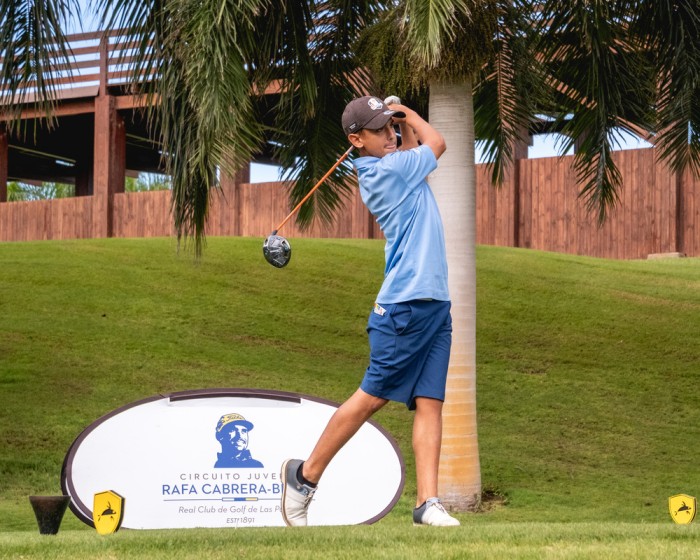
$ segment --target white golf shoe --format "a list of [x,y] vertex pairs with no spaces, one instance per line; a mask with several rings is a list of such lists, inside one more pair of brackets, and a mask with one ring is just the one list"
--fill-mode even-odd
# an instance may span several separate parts
[[287,526],[306,526],[308,508],[316,489],[298,481],[297,472],[303,461],[295,459],[289,459],[282,464],[281,473],[281,478],[283,485],[281,504],[282,516]]
[[414,525],[447,526],[459,526],[460,522],[446,511],[440,502],[438,498],[430,498],[423,504],[413,510],[413,515]]

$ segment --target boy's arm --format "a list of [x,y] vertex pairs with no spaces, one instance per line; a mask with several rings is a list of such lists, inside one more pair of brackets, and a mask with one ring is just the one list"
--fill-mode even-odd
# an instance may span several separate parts
[[415,135],[413,128],[409,126],[404,122],[399,122],[399,128],[401,136],[402,142],[400,149],[405,150],[411,149],[419,146],[420,145]]
[[[438,160],[447,148],[443,136],[413,110],[401,104],[390,104],[389,108],[396,111],[401,111],[406,114],[406,118],[399,118],[393,117],[393,121],[399,125],[402,135],[402,142],[414,142],[429,146]],[[404,132],[408,133],[408,138],[404,139]]]

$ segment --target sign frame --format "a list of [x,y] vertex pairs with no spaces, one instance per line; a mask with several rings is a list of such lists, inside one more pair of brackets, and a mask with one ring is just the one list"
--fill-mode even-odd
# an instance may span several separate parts
[[[109,420],[134,408],[166,399],[175,404],[190,400],[226,398],[247,399],[261,399],[281,402],[292,406],[306,401],[337,409],[341,403],[310,395],[273,390],[244,388],[210,388],[159,394],[126,404],[115,409],[94,421],[81,432],[68,449],[61,472],[61,486],[65,494],[71,495],[70,509],[83,523],[95,528],[92,508],[80,495],[74,480],[74,463],[80,446],[98,429]],[[381,426],[375,421],[371,419],[366,422],[380,433],[387,441],[397,459],[400,473],[393,479],[398,481],[395,493],[383,509],[376,514],[355,523],[358,524],[373,524],[389,513],[400,499],[405,485],[405,461],[396,440]],[[133,500],[129,500],[128,492],[114,486],[115,491],[119,492],[133,504]],[[149,527],[130,527],[126,523],[123,528],[151,528]]]

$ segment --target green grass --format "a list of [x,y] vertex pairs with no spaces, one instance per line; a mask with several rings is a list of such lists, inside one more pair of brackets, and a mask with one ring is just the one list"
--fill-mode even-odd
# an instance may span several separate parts
[[56,536],[22,533],[0,533],[0,558],[74,559],[81,558],[119,559],[146,558],[153,560],[165,559],[226,560],[230,558],[304,560],[311,558],[358,559],[404,559],[408,558],[471,559],[507,558],[541,560],[592,558],[598,560],[655,560],[669,558],[696,559],[700,532],[698,526],[676,526],[672,524],[578,523],[509,523],[467,524],[458,528],[419,528],[383,521],[375,525],[334,528],[273,529],[260,528],[221,530],[207,529],[168,531],[122,531],[103,538],[93,532],[61,530]]
[[284,549],[291,559],[332,549],[338,558],[403,557],[423,542],[438,557],[604,558],[606,549],[628,558],[686,557],[700,545],[698,526],[674,526],[668,512],[667,497],[680,492],[700,497],[697,448],[700,437],[700,340],[696,332],[700,310],[700,262],[696,259],[620,262],[503,248],[478,248],[478,412],[483,488],[498,497],[484,513],[460,515],[464,527],[450,532],[416,531],[409,523],[415,483],[410,442],[411,414],[398,404],[390,404],[375,417],[397,440],[407,462],[407,483],[403,498],[387,517],[372,527],[312,528],[302,531],[271,529],[123,532],[101,539],[68,512],[57,537],[39,537],[27,495],[60,493],[60,468],[67,448],[84,427],[115,407],[159,393],[210,387],[255,387],[307,393],[342,402],[358,385],[367,359],[366,318],[381,281],[383,254],[380,241],[293,239],[294,257],[288,268],[278,271],[263,261],[260,239],[210,238],[203,260],[195,264],[190,254],[177,255],[173,240],[104,240],[0,244],[0,557],[55,558],[88,557],[122,558],[195,557],[275,557]]

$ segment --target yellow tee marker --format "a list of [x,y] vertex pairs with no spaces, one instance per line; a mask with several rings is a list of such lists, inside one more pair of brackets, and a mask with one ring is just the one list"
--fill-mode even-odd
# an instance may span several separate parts
[[694,519],[696,511],[696,499],[695,497],[683,494],[677,494],[669,498],[669,511],[673,520],[679,524],[690,524]]
[[98,534],[105,535],[116,532],[120,528],[124,512],[124,498],[111,490],[94,494],[93,511],[93,520],[95,528]]

